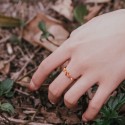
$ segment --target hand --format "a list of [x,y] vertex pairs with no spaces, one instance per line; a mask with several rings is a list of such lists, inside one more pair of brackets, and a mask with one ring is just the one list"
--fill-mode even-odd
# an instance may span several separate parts
[[125,78],[125,28],[124,30],[125,24],[125,10],[119,10],[110,13],[99,16],[93,19],[84,25],[72,32],[70,38],[66,40],[62,46],[60,47],[48,57],[41,63],[38,69],[33,76],[29,88],[32,90],[37,90],[41,85],[48,75],[56,68],[65,62],[65,61],[70,60],[70,61],[66,68],[72,77],[78,80],[72,85],[73,80],[71,80],[67,77],[63,71],[51,84],[50,83],[48,97],[51,102],[57,103],[61,96],[68,87],[70,89],[65,93],[64,98],[65,105],[69,108],[74,107],[77,103],[80,97],[91,87],[95,84],[99,86],[93,98],[90,102],[87,109],[84,113],[82,117],[84,121],[88,121],[94,119],[105,102],[111,94]]

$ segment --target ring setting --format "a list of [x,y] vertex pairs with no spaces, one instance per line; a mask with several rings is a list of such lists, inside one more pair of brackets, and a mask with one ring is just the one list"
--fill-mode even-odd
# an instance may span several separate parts
[[72,82],[74,79],[71,75],[67,70],[65,66],[63,69],[64,74],[65,72],[65,76],[67,76]]

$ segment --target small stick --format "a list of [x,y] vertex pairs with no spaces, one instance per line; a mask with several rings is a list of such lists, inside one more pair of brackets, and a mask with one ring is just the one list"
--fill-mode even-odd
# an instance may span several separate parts
[[44,124],[41,123],[33,122],[26,124],[28,121],[26,120],[16,119],[12,118],[8,118],[10,121],[16,124],[21,124],[26,125],[24,124],[29,125],[51,125],[53,124],[48,124],[42,123]]
[[38,48],[35,52],[36,53],[32,54],[28,61],[26,62],[16,77],[15,79],[14,77],[14,81],[17,81],[20,76],[28,65],[35,56],[35,54],[42,48]]
[[8,121],[9,124],[12,122],[5,116],[1,113],[0,112],[1,117],[5,119],[7,121]]
[[4,43],[12,37],[10,36],[8,36],[0,40],[0,44],[3,44]]
[[22,80],[22,79],[30,74],[35,71],[38,67],[35,67],[35,68],[28,72],[24,75],[18,79],[18,81]]
[[31,98],[31,99],[35,99],[35,97],[30,95],[30,94],[27,93],[22,91],[15,88],[15,92],[16,91],[22,94]]

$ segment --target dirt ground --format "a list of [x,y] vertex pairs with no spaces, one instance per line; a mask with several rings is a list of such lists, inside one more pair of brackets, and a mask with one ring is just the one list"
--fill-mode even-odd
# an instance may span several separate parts
[[[80,4],[84,5],[90,9],[91,7],[92,12],[85,15],[85,21],[84,23],[88,21],[94,17],[105,13],[113,11],[118,9],[125,8],[125,4],[124,0],[110,0],[107,2],[94,3],[94,2],[87,3],[83,0],[73,0],[73,1],[67,0],[67,3],[63,5],[64,7],[68,6],[69,15],[67,16],[66,12],[63,14],[52,9],[52,5],[53,6],[61,0],[4,0],[0,0],[0,15],[2,15],[20,19],[26,25],[22,27],[8,28],[4,27],[0,28],[0,82],[7,78],[14,79],[14,85],[12,89],[14,93],[13,97],[8,98],[1,96],[0,99],[0,103],[8,102],[14,105],[15,113],[11,114],[4,112],[0,112],[0,125],[36,125],[59,124],[66,124],[70,125],[71,124],[84,125],[81,119],[82,114],[85,110],[87,106],[88,101],[88,97],[86,97],[88,93],[82,97],[79,101],[78,107],[72,110],[66,108],[64,104],[63,99],[56,105],[51,104],[48,99],[47,95],[48,89],[49,84],[56,78],[61,71],[63,66],[58,67],[55,71],[52,72],[38,91],[34,92],[30,92],[26,87],[28,85],[33,74],[39,65],[42,61],[44,59],[53,51],[60,46],[73,30],[81,25],[79,22],[72,17],[74,8]],[[54,42],[46,41],[50,44],[37,43],[39,42],[33,43],[36,39],[33,41],[28,38],[32,39],[32,37],[39,33],[38,27],[34,29],[28,25],[30,21],[33,25],[32,18],[39,14],[43,14],[48,15],[56,19],[56,21],[50,21],[46,20],[48,24],[48,27],[56,24],[60,26],[65,35],[63,35],[63,39],[58,45]],[[25,38],[23,33],[27,25],[30,31],[26,31]],[[67,5],[68,1],[72,2],[70,6],[68,3]],[[51,48],[51,43],[53,45]],[[0,20],[1,23],[1,17]]]

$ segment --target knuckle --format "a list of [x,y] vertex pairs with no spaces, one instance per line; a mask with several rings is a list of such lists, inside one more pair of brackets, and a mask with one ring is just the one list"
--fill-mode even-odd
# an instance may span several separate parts
[[66,40],[61,46],[63,49],[64,50],[68,53],[66,54],[71,53],[72,48],[75,48],[72,46],[74,46],[72,42],[72,38],[71,40],[70,38]]
[[72,98],[67,94],[64,95],[64,99],[65,105],[69,108],[71,108],[76,105],[77,102],[73,100],[75,99]]

